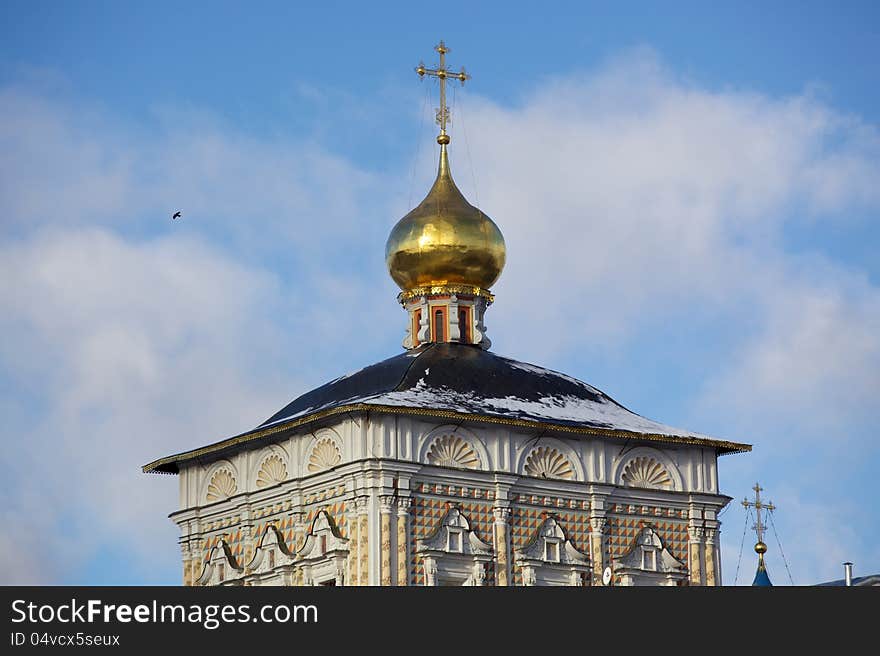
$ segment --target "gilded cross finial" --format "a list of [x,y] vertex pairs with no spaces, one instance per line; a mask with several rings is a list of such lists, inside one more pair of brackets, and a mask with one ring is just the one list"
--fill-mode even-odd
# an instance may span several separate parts
[[446,101],[446,78],[458,79],[462,84],[471,77],[465,72],[464,66],[457,73],[447,69],[445,56],[450,51],[441,39],[435,49],[439,54],[439,66],[435,69],[426,68],[422,61],[415,70],[422,79],[426,75],[438,78],[440,86],[440,106],[436,112],[436,121],[440,127],[440,133],[436,140],[442,145],[449,144],[450,139],[446,132],[447,123],[452,123]]
[[753,489],[755,493],[755,501],[751,502],[747,499],[743,500],[742,505],[746,508],[755,508],[756,514],[756,522],[752,527],[756,532],[758,539],[755,549],[761,556],[767,550],[763,540],[763,535],[766,527],[761,520],[761,511],[764,510],[771,512],[777,508],[771,502],[765,503],[761,500],[760,494],[763,490],[757,482]]

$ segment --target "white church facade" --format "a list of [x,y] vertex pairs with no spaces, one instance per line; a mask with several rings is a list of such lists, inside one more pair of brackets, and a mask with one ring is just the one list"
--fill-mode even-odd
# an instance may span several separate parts
[[440,67],[416,71],[441,79],[439,175],[424,201],[395,225],[385,249],[389,272],[401,289],[398,299],[408,315],[402,353],[306,392],[253,430],[199,449],[162,458],[144,466],[145,471],[179,476],[179,508],[170,517],[179,526],[184,585],[585,586],[618,585],[721,585],[718,515],[731,499],[718,489],[718,456],[750,450],[750,446],[673,428],[633,413],[596,388],[569,376],[492,353],[484,317],[494,298],[489,290],[501,274],[506,256],[503,235],[491,219],[464,199],[452,179],[447,150],[445,80],[468,78],[445,68],[446,47],[440,42]]

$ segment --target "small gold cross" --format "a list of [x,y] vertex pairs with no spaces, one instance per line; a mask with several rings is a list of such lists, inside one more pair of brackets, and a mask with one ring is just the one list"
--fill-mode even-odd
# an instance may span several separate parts
[[757,483],[752,489],[755,491],[755,501],[751,502],[747,500],[743,500],[742,505],[747,508],[753,507],[756,511],[756,522],[753,528],[756,531],[759,543],[763,543],[763,533],[767,527],[761,523],[761,509],[766,510],[771,512],[777,508],[771,502],[767,503],[761,502],[760,493],[764,489]]
[[422,61],[415,70],[422,79],[426,75],[438,78],[440,86],[440,106],[436,112],[436,121],[440,126],[440,134],[436,140],[442,145],[448,144],[450,139],[446,132],[446,126],[451,120],[446,102],[446,82],[447,78],[459,79],[463,87],[465,81],[470,78],[463,66],[458,73],[450,71],[446,68],[445,55],[450,51],[442,41],[434,48],[440,55],[439,66],[435,69],[426,68]]

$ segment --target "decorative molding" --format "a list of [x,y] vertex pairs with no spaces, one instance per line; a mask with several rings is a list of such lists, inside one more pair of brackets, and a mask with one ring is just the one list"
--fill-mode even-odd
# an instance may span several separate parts
[[463,515],[457,506],[451,505],[435,530],[428,537],[416,541],[416,552],[422,556],[426,585],[455,585],[476,586],[485,584],[485,564],[492,560],[492,547],[480,539],[471,528],[469,520]]
[[277,454],[274,453],[269,455],[263,460],[256,478],[256,487],[261,488],[268,487],[284,481],[288,478],[288,473],[286,465],[282,458]]
[[520,549],[514,551],[515,563],[522,571],[524,585],[536,585],[540,583],[547,585],[582,585],[587,578],[591,565],[590,558],[576,549],[555,517],[549,516],[542,522],[529,542]]
[[298,567],[302,572],[305,585],[317,585],[329,583],[339,586],[345,585],[347,576],[349,549],[349,540],[341,536],[334,520],[327,510],[323,509],[316,514],[303,544],[296,555]]
[[686,565],[674,557],[665,546],[661,538],[651,525],[643,527],[633,542],[628,552],[613,564],[615,574],[619,576],[622,585],[680,585],[688,576]]
[[674,484],[669,472],[665,466],[653,458],[646,456],[640,456],[631,459],[624,468],[621,477],[621,481],[625,486],[652,489],[674,489]]
[[278,568],[284,566],[289,570],[293,563],[295,556],[289,549],[281,532],[275,524],[267,524],[263,530],[252,558],[246,569],[247,574],[265,574],[273,572]]
[[427,454],[428,463],[436,466],[451,467],[467,469],[480,469],[481,465],[479,456],[471,444],[459,435],[450,434],[440,436],[434,440]]
[[525,474],[531,476],[539,478],[571,480],[575,478],[574,468],[569,458],[553,447],[539,447],[532,450],[526,459],[523,469]]
[[[469,520],[462,514],[457,506],[452,505],[442,519],[440,523],[433,533],[417,543],[417,552],[421,553],[433,551],[456,553],[467,555],[492,555],[492,547],[480,539],[471,528]],[[460,541],[454,538],[456,534],[461,537]]]
[[366,403],[352,403],[338,406],[286,421],[241,435],[204,447],[164,457],[142,466],[142,472],[179,473],[181,464],[216,452],[257,440],[331,417],[361,412],[430,417],[432,420],[441,419],[455,422],[474,421],[485,424],[527,428],[533,430],[582,435],[593,435],[617,439],[627,443],[635,439],[666,444],[691,445],[718,451],[720,456],[728,453],[747,452],[752,450],[752,445],[708,438],[669,435],[654,433],[642,433],[590,426],[558,424],[552,422],[510,418],[457,411]]
[[325,437],[318,440],[312,449],[308,459],[307,469],[309,473],[316,473],[330,468],[338,464],[342,461],[342,456],[339,448],[334,439]]
[[409,302],[416,298],[430,296],[460,294],[466,296],[482,297],[486,299],[488,305],[494,301],[494,297],[489,290],[474,286],[465,284],[436,284],[438,285],[421,286],[400,292],[398,295],[398,302],[405,306]]
[[207,487],[206,500],[208,502],[222,501],[234,495],[237,490],[237,484],[234,474],[228,469],[224,467],[214,472]]
[[200,586],[213,585],[241,585],[241,576],[244,571],[233,554],[232,549],[224,537],[214,546],[209,553],[202,570],[195,583]]

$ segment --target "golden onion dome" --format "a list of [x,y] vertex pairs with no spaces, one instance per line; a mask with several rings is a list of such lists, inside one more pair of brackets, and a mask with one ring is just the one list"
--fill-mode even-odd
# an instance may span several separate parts
[[487,289],[497,281],[505,264],[506,252],[503,235],[495,223],[479,209],[469,204],[452,180],[445,142],[438,138],[441,145],[440,161],[436,180],[424,200],[393,227],[386,244],[386,263],[391,277],[400,288],[405,291],[425,286],[458,284]]

